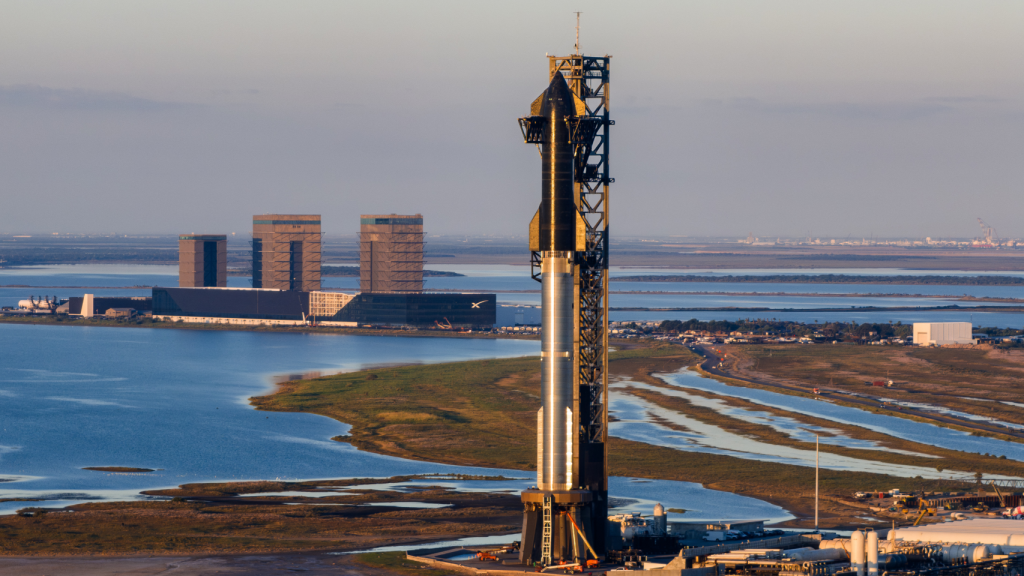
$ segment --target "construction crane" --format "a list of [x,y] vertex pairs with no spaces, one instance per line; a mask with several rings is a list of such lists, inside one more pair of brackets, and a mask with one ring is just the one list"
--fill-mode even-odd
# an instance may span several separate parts
[[922,509],[919,514],[917,518],[913,524],[914,527],[918,526],[921,521],[926,515],[928,513],[927,509]]
[[983,231],[985,243],[991,245],[995,246],[995,229],[992,227],[984,223],[984,222],[981,218],[977,218],[979,224]]
[[992,480],[991,485],[994,489],[999,499],[1000,503],[1000,507],[1005,508],[1006,506],[1006,501],[1004,496],[996,484]]

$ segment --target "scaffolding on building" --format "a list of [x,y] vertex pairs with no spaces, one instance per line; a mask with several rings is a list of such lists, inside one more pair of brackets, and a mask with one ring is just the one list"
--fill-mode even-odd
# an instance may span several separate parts
[[310,292],[321,290],[322,236],[319,216],[262,215],[254,216],[252,240],[252,287]]
[[389,215],[363,215],[361,219],[360,240],[360,291],[367,293],[418,293],[423,291],[423,251],[424,239],[421,215],[403,216],[393,214]]
[[338,292],[332,292],[315,291],[310,292],[309,309],[309,315],[314,322],[318,319],[326,319],[334,317],[339,311],[355,298],[356,295]]
[[[270,233],[258,235],[254,234],[254,255],[256,251],[255,245],[259,244],[259,267],[262,284],[255,287],[308,291],[320,290],[321,284],[321,251],[322,233]],[[254,275],[257,261],[254,257]]]

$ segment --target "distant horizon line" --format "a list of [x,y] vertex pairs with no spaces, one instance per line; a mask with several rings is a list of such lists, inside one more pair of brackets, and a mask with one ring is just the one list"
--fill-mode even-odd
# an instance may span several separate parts
[[[983,239],[978,236],[917,236],[913,235],[891,236],[852,235],[839,236],[811,235],[789,236],[771,234],[754,237],[756,243],[769,244],[780,240],[789,243],[805,243],[819,241],[824,245],[835,240],[836,246],[852,244],[863,245],[862,242],[925,241],[929,239],[934,242],[969,242]],[[0,239],[78,237],[144,239],[170,238],[177,239],[184,232],[149,233],[96,232],[0,232]],[[651,235],[624,234],[612,236],[614,241],[652,241],[682,243],[719,242],[741,243],[750,239],[750,235]],[[443,238],[517,240],[527,238],[525,234],[502,235],[498,234],[433,234],[425,232],[425,238]],[[194,234],[217,234],[240,238],[251,236],[251,232],[198,232]],[[359,231],[345,233],[323,232],[324,237],[359,237]],[[995,237],[996,242],[1019,241],[1023,237]]]

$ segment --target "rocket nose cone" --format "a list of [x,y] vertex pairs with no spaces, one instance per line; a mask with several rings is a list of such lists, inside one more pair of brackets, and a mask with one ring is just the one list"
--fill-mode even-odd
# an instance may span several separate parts
[[573,115],[575,111],[572,94],[562,73],[559,70],[555,75],[545,92],[541,108],[541,115],[546,117],[553,109],[564,115]]
[[549,85],[549,90],[555,89],[560,86],[561,86],[568,90],[567,82],[564,77],[561,71],[556,71]]

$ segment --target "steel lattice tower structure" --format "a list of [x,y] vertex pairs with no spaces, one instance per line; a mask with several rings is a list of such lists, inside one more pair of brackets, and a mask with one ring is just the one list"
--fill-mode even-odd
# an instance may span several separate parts
[[[586,113],[576,117],[570,128],[575,160],[574,183],[578,209],[585,229],[585,250],[576,252],[576,265],[574,273],[574,289],[577,303],[575,352],[579,361],[575,384],[579,394],[579,405],[589,407],[589,411],[580,413],[581,445],[600,445],[602,453],[601,476],[582,470],[580,476],[591,491],[601,491],[607,496],[607,411],[608,373],[608,215],[609,186],[615,180],[609,177],[609,127],[615,123],[609,118],[610,56],[592,57],[577,54],[569,57],[549,57],[549,81],[559,71],[565,76],[571,90],[586,106]],[[587,462],[591,467],[597,462]]]
[[[582,520],[587,537],[600,554],[604,552],[608,499],[607,451],[609,188],[614,181],[609,174],[609,129],[614,123],[609,114],[610,56],[595,57],[578,54],[567,56],[549,56],[549,82],[559,83],[556,76],[561,75],[572,94],[573,110],[564,119],[572,152],[572,192],[576,210],[575,249],[571,254],[573,330],[572,423],[573,437],[569,466],[571,482],[565,489],[575,493],[590,493],[574,496],[544,493],[545,488],[523,492],[526,508],[521,559],[528,562],[531,557],[549,564],[568,552],[566,538],[577,548],[572,531],[550,516],[552,509]],[[531,107],[531,116],[519,119],[525,142],[550,146],[551,120],[544,116],[544,100],[552,96],[541,94]],[[530,226],[531,274],[536,281],[542,281],[542,265],[553,253],[543,246],[542,232],[547,223],[543,204]],[[534,545],[527,541],[540,543],[540,557]],[[548,160],[542,152],[546,170]]]

